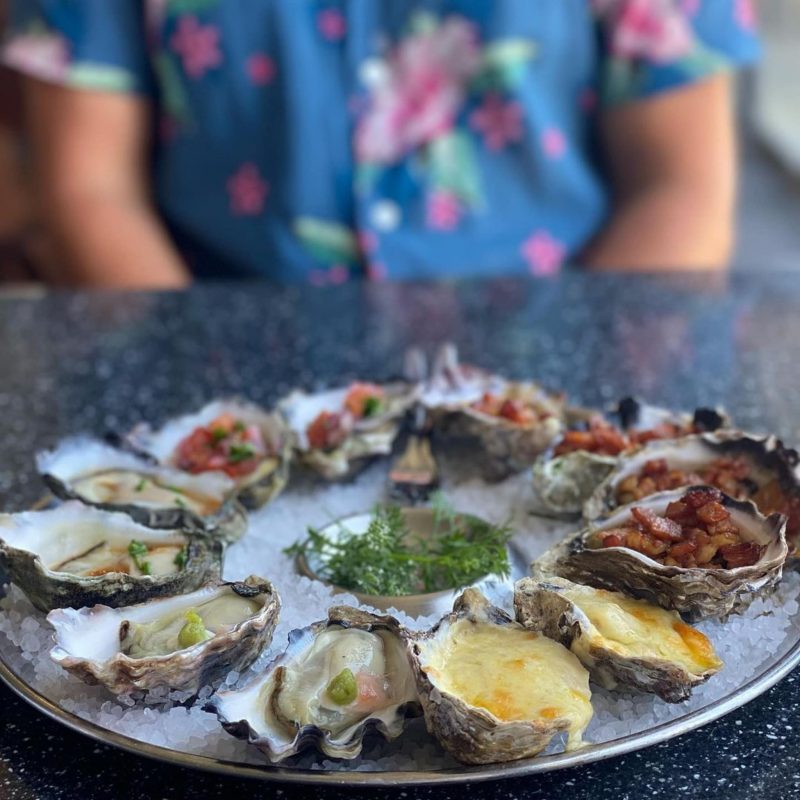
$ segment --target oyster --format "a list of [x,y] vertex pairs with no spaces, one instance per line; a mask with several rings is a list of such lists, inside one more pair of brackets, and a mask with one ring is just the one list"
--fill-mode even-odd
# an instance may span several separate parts
[[624,454],[637,448],[641,443],[657,439],[674,439],[703,431],[712,431],[727,425],[727,419],[721,411],[700,407],[691,415],[646,405],[632,398],[626,398],[619,403],[615,415],[620,419],[622,428],[618,429],[598,414],[585,411],[581,414],[586,430],[569,430],[555,446],[535,462],[532,475],[537,513],[556,516],[576,516],[580,514],[584,504],[596,489],[613,471]]
[[150,690],[158,687],[195,692],[233,670],[241,671],[247,668],[270,643],[280,610],[279,596],[270,582],[254,575],[241,582],[213,582],[192,593],[152,600],[136,605],[115,609],[101,604],[90,608],[53,610],[46,617],[55,630],[55,645],[50,654],[54,661],[89,684],[102,684],[115,694],[136,690]]
[[62,442],[55,450],[38,454],[37,466],[46,484],[57,497],[66,500],[73,499],[109,511],[121,511],[147,527],[176,529],[205,534],[231,542],[240,538],[247,528],[246,510],[235,500],[235,485],[232,479],[220,472],[208,472],[195,475],[160,466],[140,457],[88,438],[74,438]]
[[786,539],[793,544],[800,534],[800,481],[793,471],[798,455],[796,451],[785,448],[779,440],[771,436],[753,436],[732,431],[722,432],[687,436],[677,440],[655,440],[620,458],[614,469],[596,489],[584,505],[583,518],[592,520],[617,508],[660,490],[676,489],[686,485],[703,483],[717,487],[736,499],[751,499],[763,514],[779,511],[788,517]]
[[[722,617],[742,611],[755,597],[772,589],[780,579],[788,550],[785,538],[786,517],[780,514],[762,515],[752,502],[735,500],[710,487],[697,486],[682,490],[658,493],[618,510],[553,547],[532,564],[533,577],[544,580],[557,576],[596,587],[615,590],[682,613],[691,619]],[[702,515],[710,519],[708,530],[685,528],[664,515],[679,516],[682,512],[696,521],[696,511],[708,503],[714,504]],[[640,540],[649,554],[622,544],[628,534]],[[673,555],[673,545],[684,543],[682,559],[690,566],[682,566]],[[639,519],[658,531],[655,535],[641,534]],[[687,499],[690,493],[700,504],[687,510]],[[705,566],[691,566],[695,553]]]
[[157,530],[140,525],[124,514],[101,511],[73,501],[49,510],[0,515],[0,566],[6,570],[11,581],[21,588],[37,608],[44,611],[60,607],[81,607],[103,603],[110,606],[128,605],[156,597],[190,591],[219,576],[222,562],[222,544],[203,537],[192,536],[179,530]]
[[399,382],[385,385],[356,383],[349,386],[311,394],[297,390],[280,402],[278,408],[285,417],[293,434],[295,446],[302,462],[328,480],[346,479],[354,475],[375,457],[389,454],[400,429],[401,419],[415,402],[415,392],[411,385]]
[[518,622],[530,629],[541,632],[569,648],[589,671],[593,680],[607,689],[630,688],[656,694],[667,702],[679,702],[689,697],[693,687],[705,681],[723,666],[710,641],[700,632],[683,622],[678,614],[618,593],[576,584],[561,578],[553,578],[540,582],[526,578],[516,583],[514,597],[515,615]]
[[415,635],[411,645],[415,675],[428,729],[455,758],[471,765],[513,760],[535,755],[542,751],[556,734],[568,732],[567,751],[581,746],[581,737],[593,714],[589,686],[589,674],[570,651],[557,642],[524,628],[499,609],[490,605],[484,596],[475,589],[467,589],[455,602],[452,613],[445,617],[429,632]]
[[146,424],[137,425],[123,440],[125,446],[156,461],[162,465],[193,473],[224,472],[233,480],[238,498],[245,507],[251,509],[260,507],[278,495],[288,481],[291,455],[291,437],[282,417],[276,413],[269,413],[257,405],[236,399],[226,399],[210,403],[197,412],[172,420],[157,431]]
[[537,456],[541,454],[564,429],[565,403],[563,396],[550,394],[533,382],[513,382],[475,367],[459,363],[454,348],[444,348],[440,354],[430,379],[422,390],[420,401],[430,415],[435,433],[440,439],[478,442],[485,477],[490,480],[501,480],[515,473],[530,468]]
[[396,738],[402,731],[406,717],[419,714],[416,690],[399,623],[390,616],[378,616],[344,606],[330,608],[327,620],[290,633],[288,648],[264,673],[240,689],[220,692],[210,699],[207,709],[215,712],[228,732],[255,745],[275,764],[311,746],[332,758],[355,758],[361,751],[365,733],[376,731],[388,739]]

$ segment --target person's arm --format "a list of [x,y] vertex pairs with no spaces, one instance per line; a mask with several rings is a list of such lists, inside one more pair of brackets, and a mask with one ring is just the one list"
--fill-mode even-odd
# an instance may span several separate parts
[[708,270],[725,268],[732,248],[736,182],[736,148],[730,76],[719,75],[688,87],[604,111],[600,121],[600,133],[609,178],[613,192],[613,211],[607,226],[584,252],[581,263],[599,270],[651,271],[656,270]]
[[86,287],[176,289],[189,285],[190,274],[158,218],[151,197],[148,156],[150,143],[150,106],[144,98],[108,92],[69,89],[30,79],[26,87],[30,131],[37,168],[37,192],[45,222],[64,263],[65,282]]

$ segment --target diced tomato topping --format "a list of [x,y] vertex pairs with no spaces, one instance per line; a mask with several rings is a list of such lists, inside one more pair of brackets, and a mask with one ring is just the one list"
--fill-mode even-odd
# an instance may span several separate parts
[[178,468],[195,474],[208,471],[222,471],[232,477],[240,477],[251,473],[267,454],[267,448],[260,428],[256,425],[248,425],[227,413],[219,416],[206,426],[197,428],[177,445],[174,460]]
[[344,400],[344,407],[354,418],[359,419],[370,416],[375,416],[380,413],[385,401],[385,392],[379,385],[358,382],[351,386]]
[[343,443],[347,436],[351,427],[350,417],[346,414],[322,411],[308,427],[306,433],[311,449],[331,450]]

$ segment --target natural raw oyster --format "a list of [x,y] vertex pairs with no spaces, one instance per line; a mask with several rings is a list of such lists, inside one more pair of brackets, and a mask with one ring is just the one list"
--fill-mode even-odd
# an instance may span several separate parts
[[195,475],[155,464],[148,460],[89,438],[77,438],[64,441],[54,450],[37,455],[37,466],[46,484],[56,496],[64,500],[75,499],[104,510],[125,512],[136,521],[149,527],[176,529],[206,534],[231,542],[241,537],[247,526],[246,511],[235,499],[236,488],[232,479],[220,472],[208,472]]
[[100,605],[78,609],[57,609],[48,614],[48,620],[55,630],[55,645],[50,654],[54,661],[89,684],[102,684],[115,694],[136,690],[150,690],[158,687],[195,692],[233,670],[240,672],[247,668],[270,643],[280,610],[279,596],[270,582],[254,575],[241,582],[213,582],[192,593],[152,600],[136,605],[116,608]]
[[[651,441],[634,451],[621,457],[613,471],[597,488],[584,506],[584,518],[591,521],[618,507],[640,499],[633,494],[647,495],[646,486],[654,485],[653,491],[676,489],[688,484],[703,483],[715,486],[736,499],[751,499],[765,515],[777,511],[788,515],[786,538],[793,543],[800,532],[800,481],[793,471],[797,461],[797,452],[784,447],[780,441],[772,436],[760,437],[729,431],[687,436],[680,439]],[[646,469],[652,477],[647,485],[636,486],[636,479]]]
[[538,631],[568,647],[589,671],[593,680],[607,689],[631,688],[656,694],[668,702],[679,702],[689,697],[693,687],[705,681],[722,667],[710,641],[700,632],[683,622],[678,614],[621,594],[578,584],[556,577],[541,582],[526,578],[516,583],[514,601],[516,620],[529,629]]
[[222,562],[222,543],[202,537],[190,535],[179,530],[157,530],[140,525],[124,514],[101,511],[73,501],[49,510],[0,515],[0,566],[6,570],[12,582],[19,586],[38,609],[46,611],[54,608],[91,606],[100,603],[115,607],[144,601],[151,598],[190,591],[219,576]]
[[207,708],[214,711],[228,732],[255,745],[275,764],[311,746],[332,758],[354,758],[360,753],[365,734],[374,730],[390,740],[402,733],[406,717],[420,714],[415,685],[399,623],[392,617],[374,615],[348,607],[332,607],[327,620],[290,633],[288,649],[260,676],[241,689],[220,692],[211,699]]
[[657,493],[641,501],[621,508],[550,549],[532,564],[533,576],[542,580],[557,576],[596,587],[615,590],[682,613],[691,619],[721,617],[740,612],[758,595],[770,591],[780,579],[788,551],[785,536],[786,517],[780,514],[762,516],[752,502],[735,500],[721,493],[720,505],[730,514],[730,520],[738,527],[742,541],[761,549],[755,564],[731,568],[715,567],[685,567],[663,564],[636,550],[622,546],[603,546],[603,532],[622,529],[632,524],[632,512],[636,507],[663,517],[671,503],[679,503],[690,490],[705,493],[717,491],[699,486],[671,492]]
[[301,461],[328,480],[346,479],[354,475],[375,457],[389,454],[400,429],[401,419],[415,401],[414,388],[408,384],[399,382],[385,385],[361,383],[311,394],[297,390],[280,402],[278,408],[285,417],[294,437],[294,442]]
[[457,355],[452,348],[446,348],[440,354],[431,377],[420,395],[420,402],[428,410],[437,437],[446,440],[474,440],[480,449],[478,454],[486,479],[500,480],[530,467],[536,459],[564,429],[565,401],[563,396],[550,394],[533,382],[513,382],[476,367],[458,363]]
[[478,590],[468,588],[455,603],[453,611],[428,632],[416,635],[411,646],[417,683],[428,729],[455,758],[470,765],[514,760],[539,754],[556,734],[568,732],[567,751],[582,746],[581,737],[592,716],[589,674],[574,655],[559,643],[522,627],[500,609],[492,606]]
[[248,509],[258,508],[273,499],[283,488],[288,480],[291,454],[291,436],[280,414],[268,412],[254,404],[235,399],[211,402],[196,413],[174,419],[156,431],[146,424],[139,424],[123,441],[129,448],[152,457],[160,464],[193,473],[215,471],[227,473],[234,481],[238,498]]
[[656,439],[673,439],[699,432],[716,430],[726,424],[727,419],[720,411],[700,407],[691,415],[646,405],[632,398],[626,398],[620,402],[615,414],[622,421],[620,430],[597,414],[582,413],[587,430],[569,430],[555,447],[537,459],[533,469],[533,482],[535,493],[535,509],[537,513],[558,516],[576,516],[580,514],[584,504],[603,480],[612,472],[623,454],[634,449],[644,442]]

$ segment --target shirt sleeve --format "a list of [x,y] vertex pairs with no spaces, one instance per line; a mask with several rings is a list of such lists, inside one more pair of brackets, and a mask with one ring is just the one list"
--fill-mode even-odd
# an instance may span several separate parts
[[756,61],[761,53],[756,30],[755,11],[751,0],[594,0],[599,22],[599,34],[601,43],[600,94],[604,104],[609,106],[641,99],[690,84],[721,72],[730,71]]
[[6,65],[29,76],[68,87],[145,94],[151,94],[153,83],[147,50],[144,11],[145,4],[139,0],[11,0],[8,30],[0,53],[0,57]]

